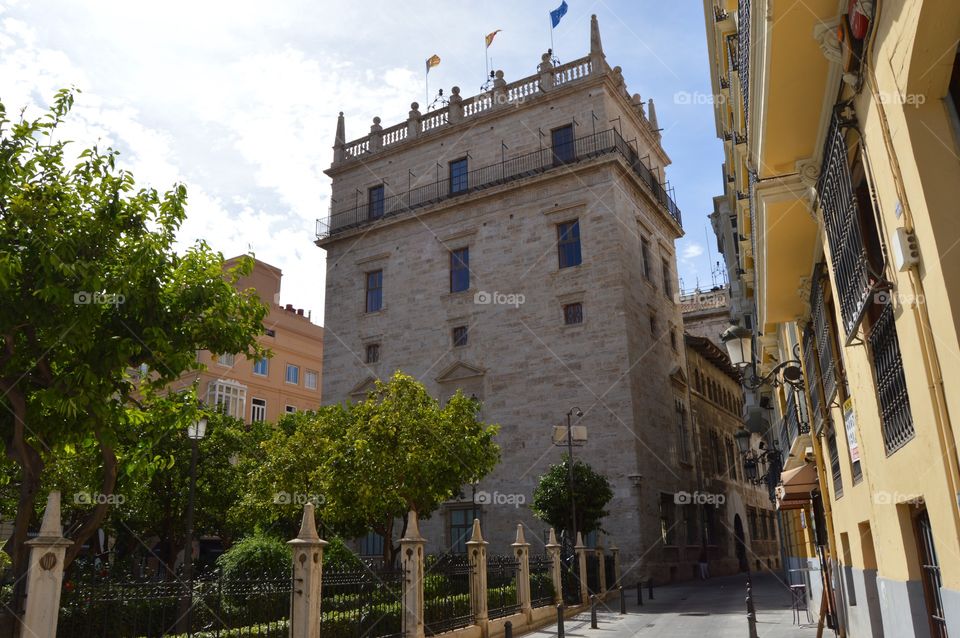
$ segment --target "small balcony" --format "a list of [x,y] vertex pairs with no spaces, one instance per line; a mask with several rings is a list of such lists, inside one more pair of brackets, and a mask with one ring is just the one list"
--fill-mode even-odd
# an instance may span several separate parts
[[644,185],[650,195],[677,224],[681,226],[681,213],[675,202],[657,176],[632,147],[627,143],[616,129],[610,129],[574,139],[570,142],[511,157],[506,157],[497,163],[478,168],[456,177],[452,183],[449,177],[370,202],[366,202],[343,210],[331,212],[330,216],[316,221],[316,239],[320,241],[350,230],[364,227],[399,214],[551,171],[562,170],[585,160],[607,155],[620,156]]

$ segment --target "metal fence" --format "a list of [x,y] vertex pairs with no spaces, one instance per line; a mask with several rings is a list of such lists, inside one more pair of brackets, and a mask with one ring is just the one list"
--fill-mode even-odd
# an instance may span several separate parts
[[520,608],[517,587],[517,577],[519,570],[519,563],[513,556],[494,556],[488,557],[487,572],[487,587],[488,617],[492,619],[511,615],[518,612]]
[[562,597],[565,604],[581,604],[579,562],[575,553],[572,550],[563,554],[561,561],[561,579]]
[[438,557],[428,557],[425,566],[424,593],[424,626],[426,635],[433,635],[472,624],[473,620],[470,599],[470,588],[471,568],[465,556],[455,556],[446,555]]
[[323,573],[321,593],[321,631],[325,638],[396,638],[403,634],[403,618],[402,599],[406,576],[404,569],[384,568],[371,564],[364,570]]
[[57,638],[149,638],[173,635],[201,635],[207,638],[256,636],[263,638],[284,638],[288,632],[291,585],[291,578],[264,578],[243,581],[224,578],[219,572],[199,577],[193,584],[192,597],[186,584],[179,581],[118,581],[107,578],[65,578],[62,593]]
[[600,579],[599,560],[596,554],[592,551],[588,551],[586,559],[587,571],[587,586],[589,594],[599,594],[601,589],[600,584]]
[[531,604],[534,608],[552,605],[555,599],[555,593],[552,580],[551,569],[552,562],[548,556],[539,555],[530,557],[530,580]]
[[615,561],[613,555],[606,555],[603,557],[605,572],[605,588],[608,590],[614,589],[619,584],[616,582]]

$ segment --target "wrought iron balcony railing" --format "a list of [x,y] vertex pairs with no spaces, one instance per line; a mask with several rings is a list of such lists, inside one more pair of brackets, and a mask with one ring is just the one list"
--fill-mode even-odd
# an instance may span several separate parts
[[743,100],[744,121],[748,121],[749,109],[749,60],[750,38],[750,0],[739,0],[738,15],[738,25],[737,46],[738,60],[737,69],[741,86],[741,93]]
[[527,153],[510,158],[504,158],[501,162],[478,168],[456,177],[454,181],[445,178],[370,202],[360,203],[348,209],[330,213],[329,218],[317,220],[316,235],[319,240],[353,229],[363,227],[401,213],[550,171],[568,169],[572,165],[585,160],[605,155],[619,155],[639,178],[653,198],[678,224],[682,223],[680,210],[657,176],[615,128],[574,139],[568,143]]
[[838,374],[834,351],[835,337],[830,319],[827,315],[825,295],[829,280],[825,271],[825,265],[822,261],[815,268],[811,288],[811,314],[813,333],[818,360],[823,394],[821,400],[824,411],[833,400],[837,387],[837,380]]

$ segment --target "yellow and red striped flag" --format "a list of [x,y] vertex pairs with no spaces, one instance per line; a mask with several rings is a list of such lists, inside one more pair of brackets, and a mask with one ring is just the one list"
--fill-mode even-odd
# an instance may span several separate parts
[[485,36],[485,41],[487,49],[492,44],[495,36],[502,30],[498,29]]
[[428,74],[431,68],[436,66],[440,64],[442,58],[435,54],[426,60],[426,70]]

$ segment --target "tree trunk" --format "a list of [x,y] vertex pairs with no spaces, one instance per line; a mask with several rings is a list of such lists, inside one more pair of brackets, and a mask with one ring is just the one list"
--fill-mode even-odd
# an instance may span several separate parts
[[394,520],[391,518],[386,524],[379,526],[375,526],[374,531],[383,536],[383,554],[384,568],[389,569],[394,566],[394,562],[399,551],[399,546],[394,546],[393,541],[393,534]]
[[74,536],[74,544],[67,549],[64,562],[64,570],[68,567],[81,551],[84,543],[92,536],[101,525],[106,517],[110,501],[115,489],[117,476],[117,459],[113,449],[102,442],[99,432],[94,432],[100,444],[101,458],[103,463],[101,493],[96,505],[91,513],[87,515],[84,521]]
[[14,521],[14,532],[4,545],[4,550],[11,557],[14,583],[13,600],[14,610],[18,615],[22,613],[22,604],[25,592],[26,577],[29,561],[29,551],[25,543],[28,537],[29,526],[34,514],[36,497],[40,487],[40,478],[43,466],[43,462],[38,452],[25,439],[27,410],[25,395],[14,385],[0,382],[0,390],[6,393],[6,397],[12,406],[14,421],[12,434],[7,444],[7,456],[21,467],[21,477],[17,511]]

